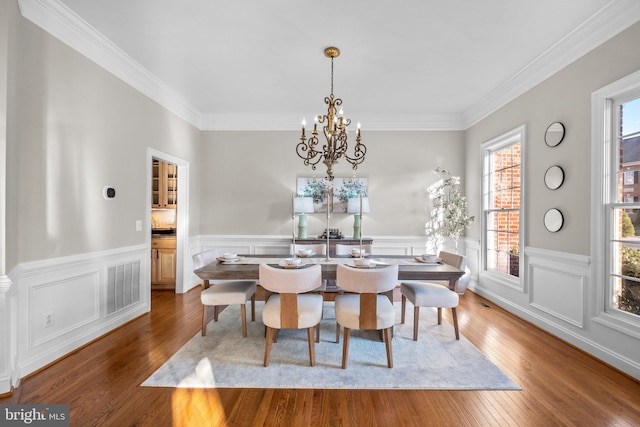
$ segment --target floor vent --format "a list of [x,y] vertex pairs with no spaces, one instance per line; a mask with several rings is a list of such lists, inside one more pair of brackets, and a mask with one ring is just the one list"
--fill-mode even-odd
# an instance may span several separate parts
[[485,302],[483,301],[479,301],[478,304],[483,307],[487,308],[491,308],[491,306]]
[[107,314],[113,313],[139,301],[140,299],[140,260],[126,263],[115,265],[108,268],[107,286]]

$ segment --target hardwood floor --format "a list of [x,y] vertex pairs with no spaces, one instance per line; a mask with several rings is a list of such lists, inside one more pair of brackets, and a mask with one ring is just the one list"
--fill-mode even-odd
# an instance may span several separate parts
[[[469,291],[462,299],[458,314],[461,333],[522,387],[521,391],[294,390],[288,389],[179,389],[140,387],[141,383],[194,335],[200,330],[200,307],[198,288],[182,295],[159,291],[152,294],[152,311],[24,380],[11,398],[0,399],[0,404],[18,403],[69,404],[71,426],[252,426],[256,425],[367,426],[634,426],[640,425],[640,382],[626,376],[495,306],[483,307],[481,298]],[[444,310],[446,320],[450,321],[450,310]]]

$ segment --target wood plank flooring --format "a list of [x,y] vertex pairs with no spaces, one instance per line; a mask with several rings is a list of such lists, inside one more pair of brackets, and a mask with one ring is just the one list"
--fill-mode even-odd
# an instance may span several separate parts
[[[640,426],[640,383],[489,303],[490,307],[481,306],[481,297],[469,292],[462,297],[458,312],[461,333],[522,387],[522,391],[434,391],[239,389],[200,390],[140,387],[141,383],[194,335],[200,330],[199,287],[183,295],[160,291],[152,293],[152,311],[24,380],[12,396],[0,400],[0,404],[21,403],[69,403],[72,426],[333,426]],[[444,310],[445,320],[450,322],[450,310]]]

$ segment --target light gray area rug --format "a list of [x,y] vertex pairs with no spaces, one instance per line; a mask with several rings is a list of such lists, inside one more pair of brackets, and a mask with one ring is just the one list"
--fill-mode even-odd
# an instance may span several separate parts
[[265,340],[261,316],[262,302],[256,303],[256,322],[250,322],[250,308],[248,307],[248,338],[242,338],[238,305],[229,307],[221,314],[218,322],[210,322],[205,338],[199,332],[161,367],[144,382],[141,386],[202,388],[298,388],[331,389],[519,389],[521,388],[461,335],[459,341],[455,340],[453,326],[443,319],[442,325],[437,325],[436,309],[422,308],[418,341],[412,341],[413,306],[407,306],[407,324],[400,324],[400,304],[396,303],[396,322],[392,344],[394,368],[388,369],[384,343],[379,340],[377,331],[351,331],[348,365],[346,370],[341,368],[342,334],[339,344],[335,343],[335,315],[332,302],[325,302],[324,318],[322,322],[320,343],[316,343],[316,367],[310,367],[306,330],[280,330],[277,343],[273,344],[269,367],[263,367]]

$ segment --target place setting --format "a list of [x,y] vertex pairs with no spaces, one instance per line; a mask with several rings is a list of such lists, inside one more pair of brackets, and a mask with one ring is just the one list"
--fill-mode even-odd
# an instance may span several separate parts
[[225,253],[221,256],[216,258],[218,261],[223,263],[224,264],[236,264],[241,262],[244,258],[235,253]]
[[437,255],[433,254],[425,254],[414,257],[415,261],[425,264],[430,265],[437,265],[442,264],[442,258],[439,258]]

